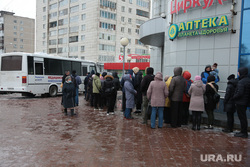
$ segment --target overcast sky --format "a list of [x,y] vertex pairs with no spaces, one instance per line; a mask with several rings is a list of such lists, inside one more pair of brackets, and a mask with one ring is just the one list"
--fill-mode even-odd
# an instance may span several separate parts
[[36,15],[36,0],[0,0],[0,10],[3,10],[13,12],[16,14],[14,15],[20,16],[27,17],[35,19]]

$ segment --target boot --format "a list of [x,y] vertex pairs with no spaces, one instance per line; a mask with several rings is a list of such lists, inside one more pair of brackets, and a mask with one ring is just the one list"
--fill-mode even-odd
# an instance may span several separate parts
[[71,116],[74,116],[75,115],[74,110],[75,109],[71,109]]
[[65,108],[64,111],[65,116],[69,115],[67,113],[67,108]]

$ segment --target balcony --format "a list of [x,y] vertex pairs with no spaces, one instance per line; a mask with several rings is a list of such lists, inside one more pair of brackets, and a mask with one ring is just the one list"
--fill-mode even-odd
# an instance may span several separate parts
[[165,22],[166,20],[160,17],[156,17],[158,18],[151,19],[147,21],[140,26],[140,40],[143,44],[148,45],[160,47],[164,45],[165,29]]

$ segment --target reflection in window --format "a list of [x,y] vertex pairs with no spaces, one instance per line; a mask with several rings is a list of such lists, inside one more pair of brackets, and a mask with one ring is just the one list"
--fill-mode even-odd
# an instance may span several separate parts
[[249,31],[250,27],[250,10],[245,10],[243,16],[242,34],[241,49],[241,53],[250,53],[250,35]]
[[[240,67],[248,67],[248,71],[250,71],[250,55],[241,55],[240,60]],[[249,75],[250,77],[250,72],[248,73]]]

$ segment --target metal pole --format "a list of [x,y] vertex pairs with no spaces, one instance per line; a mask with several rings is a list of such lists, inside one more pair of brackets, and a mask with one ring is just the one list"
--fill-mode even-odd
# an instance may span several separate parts
[[123,77],[125,73],[125,47],[127,46],[124,46],[123,51]]

